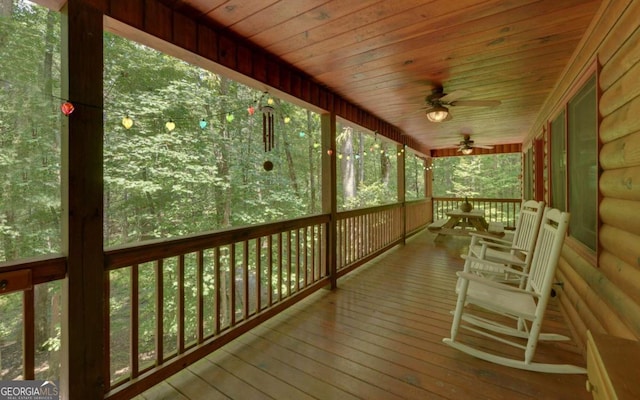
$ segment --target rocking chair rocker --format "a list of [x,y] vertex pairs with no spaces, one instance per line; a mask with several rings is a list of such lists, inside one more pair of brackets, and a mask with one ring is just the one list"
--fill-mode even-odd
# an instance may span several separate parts
[[[577,366],[533,362],[538,340],[560,341],[570,339],[566,336],[550,333],[541,333],[542,323],[550,295],[555,272],[568,224],[569,214],[555,209],[547,209],[542,219],[537,239],[530,270],[527,274],[515,269],[508,272],[525,277],[526,288],[519,288],[509,284],[497,282],[472,272],[471,263],[484,264],[489,267],[505,267],[502,265],[470,256],[465,257],[465,270],[458,272],[458,297],[451,329],[451,337],[442,340],[448,345],[478,358],[510,367],[541,372],[577,374],[587,373],[585,369]],[[458,332],[461,327],[490,339],[524,350],[524,356],[521,360],[498,355],[457,341]],[[477,306],[485,311],[482,316],[474,315],[471,305]]]

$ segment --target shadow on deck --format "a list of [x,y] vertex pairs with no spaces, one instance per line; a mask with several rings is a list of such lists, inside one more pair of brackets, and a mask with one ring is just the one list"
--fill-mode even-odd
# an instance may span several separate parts
[[[322,290],[137,397],[141,399],[459,399],[590,399],[584,387],[586,375],[555,375],[516,370],[482,361],[457,351],[442,343],[441,338],[448,337],[451,320],[450,312],[455,306],[455,272],[462,268],[461,252],[465,252],[469,239],[452,237],[434,242],[434,234],[425,230],[408,240],[406,245],[397,247],[340,280],[336,291]],[[541,361],[584,365],[583,356],[573,344],[540,343],[536,358]],[[545,322],[547,330],[569,334],[557,307],[558,299],[553,299]],[[469,337],[467,341],[489,346],[496,345],[478,337]]]

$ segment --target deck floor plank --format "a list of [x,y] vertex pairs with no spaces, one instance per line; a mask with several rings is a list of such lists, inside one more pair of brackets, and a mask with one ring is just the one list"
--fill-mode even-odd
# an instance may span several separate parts
[[[513,369],[476,359],[442,343],[442,337],[448,337],[456,298],[454,290],[456,279],[455,272],[463,268],[460,254],[465,252],[469,238],[455,237],[434,241],[434,234],[425,230],[407,241],[406,245],[397,247],[339,280],[337,290],[321,290],[143,394],[144,398],[162,398],[171,393],[193,400],[214,398],[247,399],[451,399],[590,399],[584,387],[586,376],[546,374]],[[573,343],[540,343],[535,359],[543,362],[584,364],[583,356]],[[569,335],[555,298],[550,307],[544,324],[548,330]],[[464,333],[465,342],[513,356],[520,352],[471,333]]]

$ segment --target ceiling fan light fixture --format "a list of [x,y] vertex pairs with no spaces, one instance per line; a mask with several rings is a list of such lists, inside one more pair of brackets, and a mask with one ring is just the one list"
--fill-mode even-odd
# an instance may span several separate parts
[[461,148],[461,152],[465,155],[469,155],[472,154],[473,150],[474,149],[470,147],[466,147],[462,149]]
[[448,117],[449,113],[447,108],[442,106],[436,105],[426,110],[426,115],[428,120],[432,122],[442,122]]

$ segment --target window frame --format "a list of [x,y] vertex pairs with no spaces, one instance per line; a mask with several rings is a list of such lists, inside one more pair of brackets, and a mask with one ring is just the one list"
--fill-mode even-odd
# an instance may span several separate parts
[[593,249],[572,235],[570,226],[565,243],[583,257],[595,265],[600,250],[599,237],[600,222],[599,217],[599,207],[601,200],[600,192],[597,188],[601,172],[599,154],[601,146],[599,135],[601,118],[598,110],[601,94],[599,87],[600,68],[596,60],[593,60],[578,76],[555,107],[546,123],[546,133],[544,137],[546,144],[545,166],[548,183],[545,199],[548,205],[551,205],[553,177],[551,152],[552,148],[552,135],[551,122],[557,118],[560,114],[564,112],[565,158],[565,172],[564,193],[566,210],[570,212],[569,171],[569,160],[567,155],[569,151],[569,129],[568,125],[569,117],[569,104],[591,79],[595,79],[596,113],[596,125],[595,129],[596,141],[596,169],[597,173],[596,180],[596,202],[594,212],[596,216],[595,237],[595,248]]

